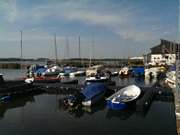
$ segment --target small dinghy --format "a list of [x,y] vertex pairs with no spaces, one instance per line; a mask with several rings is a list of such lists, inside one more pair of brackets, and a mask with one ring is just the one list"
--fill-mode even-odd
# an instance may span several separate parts
[[127,104],[135,100],[140,96],[141,92],[140,88],[135,85],[132,85],[128,86],[124,88],[123,88],[105,100],[107,100],[107,105],[109,109],[119,110],[124,109],[127,107]]

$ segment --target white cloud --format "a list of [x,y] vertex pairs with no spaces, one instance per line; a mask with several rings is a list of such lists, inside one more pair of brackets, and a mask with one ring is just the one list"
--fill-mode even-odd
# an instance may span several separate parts
[[0,4],[0,9],[1,13],[4,13],[4,16],[6,20],[10,23],[14,23],[18,17],[19,16],[19,12],[16,4],[16,0],[9,0],[7,1],[3,1],[0,3],[1,5]]
[[109,14],[105,14],[92,11],[77,11],[73,12],[69,12],[69,13],[64,15],[64,17],[70,20],[76,20],[83,21],[85,23],[90,23],[96,25],[101,25],[108,26],[122,24],[125,22],[126,22],[126,18],[124,18],[120,16]]
[[[67,19],[71,21],[80,21],[86,23],[86,24],[103,26],[107,28],[107,29],[111,29],[114,33],[118,34],[121,38],[125,39],[129,39],[133,40],[137,42],[144,42],[158,39],[161,35],[163,33],[160,33],[163,28],[157,24],[159,20],[159,18],[151,17],[147,16],[147,17],[142,18],[142,16],[139,16],[139,13],[143,12],[142,9],[138,9],[132,6],[127,7],[123,7],[123,5],[118,11],[118,13],[114,11],[115,12],[109,11],[111,12],[106,11],[106,8],[98,9],[85,8],[81,8],[85,5],[82,6],[81,4],[79,5],[76,3],[74,8],[70,8],[69,6],[71,6],[75,3],[73,2],[70,4],[69,2],[67,7],[63,7],[70,9],[67,11],[61,12],[61,14],[60,15]],[[135,24],[136,23],[141,22],[141,25],[143,20],[144,20],[144,24],[143,26]],[[151,20],[153,27],[152,29],[151,25],[145,24]]]
[[[6,13],[7,19],[10,23],[14,23],[17,20],[23,20],[31,21],[32,23],[32,28],[34,23],[39,25],[45,21],[51,21],[47,19],[50,17],[58,20],[67,21],[77,21],[90,25],[98,26],[102,26],[108,29],[109,29],[120,36],[121,38],[126,39],[132,39],[132,40],[141,42],[155,39],[161,35],[159,31],[163,28],[162,27],[157,25],[156,18],[152,17],[146,17],[142,18],[142,16],[139,16],[139,13],[143,12],[142,9],[138,9],[134,7],[131,5],[124,7],[120,5],[121,8],[117,10],[119,11],[108,10],[108,7],[99,7],[98,9],[98,6],[94,7],[88,4],[89,0],[87,0],[84,2],[80,1],[80,2],[70,0],[70,1],[63,2],[49,3],[38,5],[30,9],[24,9],[20,11],[19,7],[16,5],[16,1],[14,0],[10,0],[9,4],[5,4],[4,8]],[[140,22],[144,20],[152,20],[154,24],[148,26],[145,21],[143,26],[137,24]],[[146,29],[143,28],[146,27]]]

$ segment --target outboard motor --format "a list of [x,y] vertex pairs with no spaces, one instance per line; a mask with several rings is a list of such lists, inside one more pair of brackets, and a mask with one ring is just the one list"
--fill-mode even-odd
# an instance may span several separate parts
[[75,106],[79,104],[81,104],[81,103],[84,99],[85,98],[83,94],[81,93],[77,93],[73,95],[70,95],[64,98],[64,104],[67,105],[71,106]]
[[3,74],[0,74],[0,84],[4,84],[4,81]]

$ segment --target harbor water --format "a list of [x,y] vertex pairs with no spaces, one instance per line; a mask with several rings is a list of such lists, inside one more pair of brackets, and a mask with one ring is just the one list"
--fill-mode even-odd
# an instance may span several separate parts
[[[0,104],[0,133],[3,135],[35,135],[39,134],[46,135],[80,135],[82,134],[91,135],[95,134],[114,135],[120,134],[125,135],[176,135],[176,119],[174,109],[174,103],[170,101],[161,101],[155,100],[150,107],[146,112],[136,112],[135,109],[129,109],[121,111],[117,111],[108,110],[104,101],[102,101],[95,105],[89,108],[85,107],[70,108],[63,105],[62,100],[65,95],[47,94],[39,94],[37,95],[25,95],[21,97],[14,99],[10,102]],[[130,79],[122,79],[118,78],[112,78],[116,81],[117,85],[121,85],[136,84],[140,86],[151,86],[155,81],[150,82],[139,79],[128,78]],[[4,74],[6,79],[13,79],[23,76],[26,70],[0,70],[0,72]],[[80,82],[84,82],[82,77]]]

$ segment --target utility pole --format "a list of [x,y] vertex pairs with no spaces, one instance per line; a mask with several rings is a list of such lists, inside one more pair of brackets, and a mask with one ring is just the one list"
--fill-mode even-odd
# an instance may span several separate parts
[[57,50],[56,37],[56,33],[54,36],[54,42],[55,54],[55,64],[57,64]]

